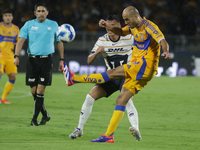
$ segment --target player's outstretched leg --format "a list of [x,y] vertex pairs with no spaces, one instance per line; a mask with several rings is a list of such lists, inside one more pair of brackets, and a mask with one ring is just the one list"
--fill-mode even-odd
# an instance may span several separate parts
[[131,134],[135,137],[136,141],[140,141],[142,138],[140,133],[137,129],[133,127],[129,127],[129,130]]
[[89,141],[91,142],[99,142],[110,143],[114,143],[114,139],[113,134],[109,136],[107,136],[103,135],[98,138],[94,140]]
[[74,75],[69,69],[64,61],[63,62],[63,71],[66,82],[67,85],[70,86],[74,84],[75,84],[72,79],[72,78]]
[[69,135],[69,138],[74,139],[78,138],[76,137],[81,137],[83,134],[83,130],[82,130],[78,128],[76,128],[74,132]]
[[106,72],[100,73],[95,74],[83,75],[78,76],[73,74],[67,66],[65,62],[63,60],[63,71],[66,82],[67,85],[70,86],[76,83],[92,83],[99,84],[109,81],[110,79]]

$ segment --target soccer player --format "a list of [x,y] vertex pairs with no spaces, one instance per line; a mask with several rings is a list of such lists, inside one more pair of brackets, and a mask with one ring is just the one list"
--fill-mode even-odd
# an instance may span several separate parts
[[[31,20],[25,23],[25,25],[21,28],[19,37],[20,37],[17,43],[15,53],[15,65],[19,65],[19,54],[26,39],[28,40],[28,47],[27,52],[29,57],[28,57],[26,69],[26,85],[30,86],[32,95],[33,95],[35,101],[33,117],[31,121],[31,125],[36,126],[41,125],[45,125],[48,120],[49,122],[50,117],[45,108],[44,101],[44,94],[46,87],[51,85],[52,77],[52,55],[55,51],[54,45],[54,41],[56,41],[58,45],[58,48],[60,56],[59,71],[62,71],[62,62],[64,59],[64,50],[63,43],[57,39],[56,32],[58,28],[57,22],[47,19],[48,12],[47,8],[45,4],[40,2],[35,5],[34,9],[34,13],[36,17],[36,19]],[[41,122],[38,124],[37,120],[40,110],[43,116]]]
[[[88,57],[88,64],[92,64],[95,60],[98,55],[101,54],[103,55],[107,69],[112,69],[124,64],[129,63],[130,63],[132,51],[133,41],[133,36],[130,34],[126,36],[120,36],[115,34],[111,31],[107,29],[107,34],[104,35],[98,39],[93,48],[90,55]],[[83,135],[83,128],[85,124],[91,113],[94,102],[99,99],[103,97],[108,97],[113,93],[116,91],[121,90],[122,86],[124,82],[124,79],[119,79],[115,80],[109,81],[108,82],[101,84],[96,84],[92,89],[89,94],[87,94],[86,98],[82,106],[80,115],[79,120],[78,126],[73,133],[69,135],[69,139],[70,138],[74,139]],[[131,98],[130,99],[126,105],[127,112],[129,121],[131,123],[132,127],[137,129],[139,132],[138,121],[138,114],[136,109]],[[121,27],[119,20],[116,15],[112,15],[107,17],[106,22],[112,26],[115,27]],[[106,142],[110,142],[112,143],[114,142],[113,138],[112,140]],[[141,140],[141,136],[138,136],[140,137],[135,140]]]
[[[114,27],[107,24],[105,20],[100,20],[99,24],[100,26],[112,31],[116,34],[124,36],[124,35],[131,34],[134,36],[133,52],[132,53],[131,63],[125,64],[114,69],[109,70],[103,73],[77,76],[71,73],[71,72],[67,67],[63,61],[64,66],[64,72],[68,85],[72,85],[76,83],[86,82],[89,83],[103,83],[112,80],[123,78],[125,78],[125,82],[118,97],[116,102],[116,106],[114,112],[107,129],[106,133],[102,136],[94,140],[91,140],[91,142],[106,142],[112,139],[112,135],[114,132],[118,124],[124,115],[125,107],[129,99],[135,94],[136,94],[146,86],[149,81],[153,78],[156,73],[159,61],[160,51],[160,44],[162,47],[163,52],[161,56],[165,57],[165,59],[170,59],[171,55],[169,52],[169,46],[163,34],[160,30],[157,25],[152,22],[144,17],[142,18],[136,8],[132,6],[127,6],[123,11],[122,16],[127,26],[123,28]],[[130,131],[133,135],[138,136],[138,131],[133,128],[130,128]]]
[[14,64],[14,52],[13,54],[14,46],[19,38],[19,29],[16,25],[12,24],[13,17],[12,12],[11,10],[4,10],[2,14],[3,22],[0,23],[0,80],[1,78],[1,77],[4,73],[4,69],[7,74],[9,79],[6,84],[2,95],[0,99],[0,103],[8,104],[12,104],[7,99],[8,94],[11,92],[14,86],[16,78],[17,71],[17,67]]

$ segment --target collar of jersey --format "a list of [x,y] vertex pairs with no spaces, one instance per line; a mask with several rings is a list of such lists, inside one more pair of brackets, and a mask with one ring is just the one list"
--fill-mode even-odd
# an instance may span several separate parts
[[111,39],[110,38],[108,34],[109,39],[113,42],[118,42],[120,39],[120,35],[119,38],[115,41],[114,41]]

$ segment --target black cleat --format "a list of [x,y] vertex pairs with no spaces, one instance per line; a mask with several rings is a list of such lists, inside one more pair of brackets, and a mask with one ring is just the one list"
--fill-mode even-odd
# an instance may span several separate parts
[[31,125],[34,126],[39,126],[39,123],[38,125],[37,120],[33,120],[32,118]]
[[50,115],[48,113],[47,116],[43,116],[41,122],[40,121],[39,125],[46,125],[46,122],[50,120]]

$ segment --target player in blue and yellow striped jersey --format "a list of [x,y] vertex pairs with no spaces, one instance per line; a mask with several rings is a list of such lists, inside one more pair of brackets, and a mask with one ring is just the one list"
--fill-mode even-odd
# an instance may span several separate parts
[[[119,95],[116,102],[116,106],[112,117],[109,125],[105,134],[99,138],[91,141],[92,142],[106,142],[110,140],[118,124],[124,115],[125,107],[128,101],[133,95],[138,93],[142,89],[146,86],[149,81],[153,78],[156,73],[158,65],[160,52],[160,44],[162,47],[163,52],[161,56],[165,57],[166,59],[170,59],[171,55],[169,52],[169,47],[167,42],[163,34],[157,26],[152,22],[146,19],[141,17],[137,9],[132,6],[128,6],[130,7],[125,8],[122,14],[124,20],[127,25],[126,27],[122,28],[113,27],[107,24],[105,20],[100,20],[99,25],[115,33],[116,34],[123,36],[130,34],[134,35],[134,40],[132,56],[131,63],[125,64],[116,68],[117,69],[112,69],[102,73],[96,74],[77,76],[71,73],[67,66],[64,68],[64,72],[68,85],[72,85],[76,83],[84,82],[89,83],[103,83],[108,81],[117,79],[121,78],[125,78],[125,82]],[[140,135],[139,131],[131,127],[129,129],[131,133],[136,139],[136,140],[140,140]]]
[[14,63],[14,54],[13,52],[15,43],[18,41],[19,37],[19,29],[16,25],[12,24],[13,16],[11,11],[9,10],[5,10],[2,14],[3,18],[3,22],[0,23],[0,79],[3,74],[4,74],[4,69],[7,74],[9,78],[9,79],[6,84],[2,95],[0,101],[0,103],[11,104],[11,102],[10,102],[6,99],[8,95],[12,90],[14,86],[15,80],[16,80],[17,68]]

